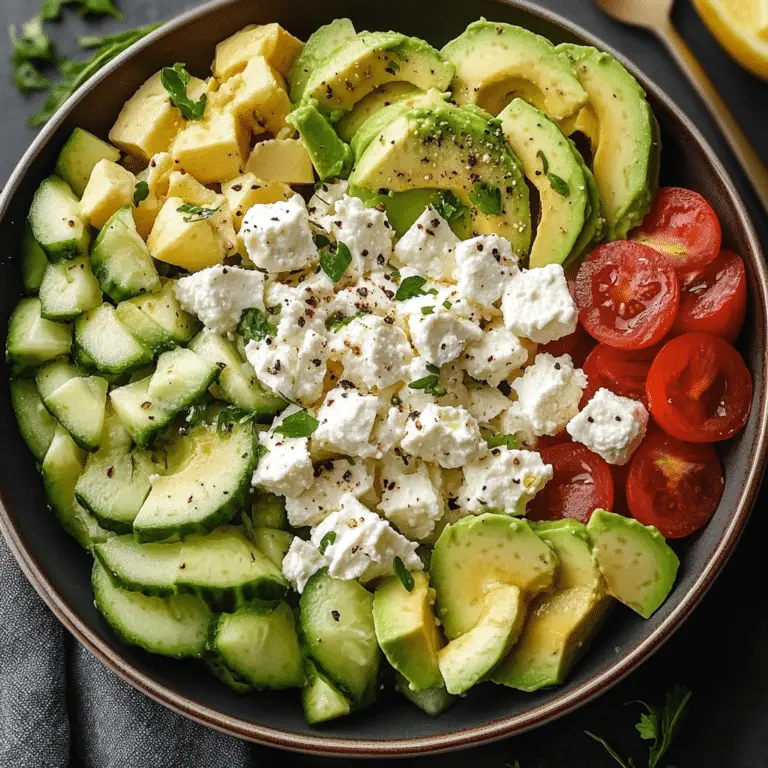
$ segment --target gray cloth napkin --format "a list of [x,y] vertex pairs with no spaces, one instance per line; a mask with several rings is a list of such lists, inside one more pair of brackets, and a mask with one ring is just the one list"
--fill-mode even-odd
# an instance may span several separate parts
[[64,768],[72,766],[87,768],[219,768],[244,768],[255,765],[255,754],[268,752],[189,721],[134,690],[104,666],[65,631],[32,589],[0,536],[0,768]]

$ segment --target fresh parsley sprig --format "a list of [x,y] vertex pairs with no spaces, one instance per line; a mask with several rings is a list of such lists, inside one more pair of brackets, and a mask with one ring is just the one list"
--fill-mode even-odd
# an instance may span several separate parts
[[117,9],[111,0],[43,0],[40,13],[43,20],[48,21],[58,20],[61,16],[64,5],[77,5],[81,15],[87,15],[102,16],[107,15],[119,20],[123,18],[123,14]]
[[447,221],[455,220],[462,217],[466,211],[466,207],[458,198],[454,193],[448,190],[442,190],[439,194],[437,199],[433,205],[441,217]]
[[263,311],[257,308],[251,308],[244,312],[238,325],[238,331],[244,337],[246,341],[261,341],[270,336],[275,336],[277,333],[277,327],[269,322]]
[[290,415],[283,419],[281,423],[274,429],[275,433],[279,434],[289,438],[298,438],[309,437],[315,432],[319,425],[319,422],[305,410]]
[[408,384],[409,388],[415,390],[422,390],[427,394],[436,397],[443,397],[447,392],[446,388],[439,385],[439,368],[431,364],[427,364],[428,375],[420,379],[414,381]]
[[336,284],[344,275],[352,262],[352,256],[350,250],[344,243],[339,241],[335,245],[330,245],[326,248],[322,249],[319,259],[320,265],[325,274]]
[[133,198],[134,206],[139,207],[140,203],[147,199],[149,195],[149,186],[147,180],[141,180],[136,183],[134,190]]
[[51,83],[47,76],[40,70],[40,66],[51,64],[55,61],[55,46],[43,30],[41,17],[37,16],[22,25],[20,35],[12,24],[9,28],[9,34],[13,50],[11,58],[14,82],[20,93],[27,94],[36,91],[47,90]]
[[221,206],[212,207],[205,207],[197,206],[191,203],[185,203],[177,208],[177,212],[190,215],[184,217],[184,223],[194,223],[202,221],[212,217],[218,211]]
[[488,215],[501,215],[503,208],[502,203],[501,192],[498,186],[492,183],[476,181],[472,186],[472,190],[469,194],[469,200],[482,212]]
[[427,283],[426,279],[418,275],[414,275],[404,279],[400,284],[395,295],[395,300],[400,301],[405,301],[414,297],[426,295],[423,286]]
[[185,67],[185,64],[178,62],[171,67],[164,67],[161,71],[160,79],[164,88],[169,95],[172,102],[187,120],[201,120],[204,114],[207,102],[207,95],[203,93],[198,101],[191,100],[187,93],[187,87],[191,78]]

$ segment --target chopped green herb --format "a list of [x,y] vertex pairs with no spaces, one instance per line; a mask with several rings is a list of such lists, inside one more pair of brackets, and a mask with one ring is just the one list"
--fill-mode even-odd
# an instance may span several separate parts
[[191,429],[207,423],[206,418],[208,414],[208,403],[204,403],[202,404],[194,405],[190,407],[187,413],[186,420],[187,428]]
[[519,444],[514,435],[506,434],[497,434],[487,437],[486,441],[489,448],[505,447],[511,450],[519,448]]
[[408,570],[400,557],[396,556],[393,560],[393,568],[396,575],[397,575],[405,589],[410,592],[414,589],[415,583],[412,575]]
[[401,69],[400,65],[397,61],[393,60],[388,60],[386,69],[384,70],[394,74]]
[[236,406],[231,405],[222,409],[218,414],[216,424],[217,432],[220,434],[231,432],[235,424],[243,423],[253,418],[252,414]]
[[406,277],[399,286],[395,296],[396,301],[404,301],[419,296],[425,295],[423,287],[426,283],[426,279],[417,275]]
[[282,310],[282,304],[278,304],[267,308],[271,315],[279,316]]
[[14,83],[17,89],[20,93],[25,95],[37,91],[45,91],[49,89],[51,85],[51,81],[44,73],[40,71],[36,65],[29,61],[24,61],[13,65],[13,73]]
[[18,91],[24,95],[36,91],[48,90],[51,84],[49,78],[38,68],[40,64],[49,64],[55,62],[55,47],[43,30],[41,18],[35,17],[22,25],[20,37],[14,25],[9,28],[9,35],[13,49],[12,58],[12,67],[14,82]]
[[636,727],[642,739],[653,742],[649,749],[649,768],[655,768],[668,750],[679,729],[685,711],[693,694],[686,688],[678,685],[666,694],[664,707],[660,710],[643,702],[638,702],[646,708],[647,712],[642,715]]
[[433,314],[435,308],[432,306],[423,306],[425,307],[421,307],[421,312],[423,316],[427,316]]
[[324,235],[320,234],[316,234],[313,239],[315,244],[318,249],[326,248],[330,243],[329,238]]
[[473,183],[472,190],[469,195],[470,201],[482,212],[488,215],[500,215],[502,212],[502,203],[501,192],[498,186],[489,182],[481,182],[477,181]]
[[101,36],[91,35],[78,37],[78,45],[85,49],[92,49],[107,46],[117,45],[129,41],[135,41],[135,36],[140,32],[147,34],[160,26],[160,24],[152,24],[142,28],[107,34]]
[[446,300],[442,304],[444,308],[450,310],[452,306],[452,304],[450,301]]
[[187,120],[200,120],[204,115],[207,101],[207,97],[204,93],[197,102],[191,100],[187,94],[187,86],[190,81],[190,76],[183,63],[177,63],[172,67],[166,67],[161,70],[161,83],[168,93],[173,104],[178,107]]
[[549,164],[545,154],[542,150],[538,150],[537,157],[541,158],[543,172],[546,176],[555,192],[565,197],[568,197],[570,193],[570,189],[568,183],[558,175],[549,172]]
[[347,246],[341,242],[337,242],[335,249],[329,248],[322,251],[320,255],[320,265],[323,270],[334,283],[338,282],[351,264],[352,260],[351,254]]
[[256,463],[258,464],[261,459],[268,454],[268,450],[265,445],[259,442],[256,448]]
[[440,293],[439,292],[436,288],[432,288],[428,290],[425,293],[431,295],[436,296]]
[[239,323],[238,328],[239,333],[244,337],[246,341],[261,341],[269,336],[275,336],[277,332],[277,327],[269,322],[263,312],[257,308],[252,308],[245,311]]
[[213,208],[196,206],[196,205],[189,203],[185,203],[178,207],[177,212],[191,215],[184,217],[184,223],[194,223],[206,220],[214,215],[218,211],[221,206]]
[[305,410],[290,414],[273,430],[277,433],[290,438],[299,438],[311,436],[319,426],[319,422]]
[[408,384],[408,388],[416,390],[423,390],[427,394],[436,397],[443,397],[446,393],[446,389],[439,385],[439,376],[433,373],[429,375]]
[[438,366],[431,364],[427,363],[426,366],[427,371],[433,374],[439,374],[440,370]]
[[618,754],[608,743],[607,741],[589,731],[585,731],[585,734],[597,742],[601,744],[611,757],[623,768],[636,768],[634,763],[630,757],[629,762],[625,762]]
[[438,198],[434,204],[434,207],[442,218],[448,221],[456,220],[464,215],[467,209],[454,193],[448,190],[444,190],[439,193]]
[[318,549],[321,554],[325,554],[327,548],[335,542],[336,538],[336,534],[334,531],[330,531],[324,535],[320,542]]
[[402,405],[402,399],[397,395],[393,395],[391,398],[390,402],[393,407],[397,407],[401,405]]
[[147,199],[149,195],[149,186],[146,180],[141,180],[136,183],[133,198],[134,205],[138,207],[141,202]]
[[43,21],[53,21],[59,19],[64,5],[74,4],[78,0],[43,0],[40,11],[40,16]]
[[111,0],[77,0],[79,7],[79,11],[81,15],[91,15],[102,16],[107,15],[119,20],[123,19],[123,14],[116,8]]
[[542,150],[537,151],[537,156],[542,162],[543,173],[546,175],[549,171],[549,165],[548,160],[546,156]]
[[392,280],[399,283],[401,278],[400,271],[397,269],[393,269],[390,276],[391,276]]
[[332,315],[326,320],[325,325],[327,329],[337,331],[353,322],[357,318],[364,316],[367,313],[359,312],[351,316],[345,316],[340,313],[336,313]]

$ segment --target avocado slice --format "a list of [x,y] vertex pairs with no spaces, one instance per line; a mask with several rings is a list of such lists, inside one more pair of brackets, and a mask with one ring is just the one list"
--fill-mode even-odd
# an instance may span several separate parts
[[296,128],[308,152],[313,165],[321,181],[339,178],[347,178],[352,166],[352,152],[348,144],[341,140],[326,118],[317,108],[317,104],[313,99],[291,112],[285,121]]
[[485,593],[491,584],[505,584],[518,587],[529,598],[551,587],[556,575],[557,557],[547,544],[536,535],[526,520],[501,514],[487,513],[482,515],[466,517],[445,527],[434,547],[431,564],[431,582],[437,593],[437,614],[443,625],[447,637],[452,640],[468,632],[479,623],[484,608]]
[[376,635],[379,646],[392,666],[407,679],[412,689],[419,691],[442,686],[443,682],[438,665],[437,653],[442,644],[433,610],[434,590],[430,589],[426,575],[422,572],[412,573],[414,587],[408,592],[396,575],[381,582],[374,593],[373,606],[373,616]]
[[290,100],[295,104],[300,102],[311,74],[326,60],[330,58],[334,53],[346,43],[354,39],[356,35],[356,30],[351,20],[347,18],[341,18],[319,28],[311,35],[295,60],[288,74],[287,79],[290,89]]
[[479,234],[496,233],[510,240],[513,250],[520,255],[527,253],[531,239],[531,217],[528,191],[519,161],[508,148],[498,121],[473,108],[462,108],[445,103],[428,108],[411,108],[384,128],[359,157],[350,177],[350,185],[371,190],[398,192],[411,189],[450,190],[470,209],[473,230]]
[[394,32],[363,32],[344,44],[329,58],[312,70],[306,83],[302,98],[318,100],[319,109],[335,123],[358,102],[377,87],[389,82],[407,82],[422,90],[433,88],[443,91],[449,87],[454,73],[454,66],[442,58],[439,52],[423,40]]
[[529,258],[530,268],[545,266],[550,263],[564,263],[572,253],[584,226],[590,205],[583,165],[573,144],[563,134],[557,125],[539,110],[519,98],[512,101],[498,116],[508,144],[520,160],[526,176],[539,192],[540,204],[540,220]]
[[346,142],[350,142],[362,124],[381,109],[388,107],[406,97],[424,93],[410,83],[402,82],[389,82],[375,89],[357,103],[336,125],[336,129],[340,138]]
[[514,97],[521,97],[541,110],[555,120],[561,120],[579,111],[587,101],[587,95],[569,62],[558,56],[555,47],[549,40],[526,29],[506,23],[495,23],[482,19],[469,25],[464,33],[444,46],[441,53],[457,67],[452,87],[457,104],[476,104],[496,116]]
[[652,526],[644,526],[636,520],[602,510],[595,510],[586,527],[593,546],[593,552],[610,594],[645,618],[649,618],[667,598],[674,584],[679,567],[679,559],[658,530]]
[[409,682],[400,674],[396,672],[395,688],[425,713],[431,716],[436,717],[447,709],[456,701],[457,698],[448,693],[444,686],[421,691],[413,691],[410,687]]
[[602,206],[597,185],[593,173],[588,167],[575,145],[573,146],[583,171],[588,199],[584,226],[564,264],[564,268],[578,261],[590,248],[598,243],[605,237],[606,222],[602,212]]
[[562,683],[586,650],[590,641],[600,626],[610,607],[611,601],[607,595],[604,582],[592,554],[585,525],[575,520],[567,519],[558,521],[532,524],[533,530],[555,551],[560,563],[557,576],[555,593],[538,596],[532,604],[520,639],[509,655],[489,676],[492,681],[505,686],[529,692]]
[[[641,86],[622,64],[613,57],[590,47],[563,43],[557,49],[574,67],[577,75],[589,98],[588,106],[595,118],[588,112],[579,125],[588,132],[594,155],[593,170],[607,224],[608,240],[625,239],[630,230],[641,223],[645,215],[649,211],[658,185],[660,142],[656,120]],[[595,120],[598,132],[597,141],[594,141]]]
[[518,640],[523,627],[525,612],[525,603],[521,591],[515,586],[500,584],[491,586],[485,596],[483,611],[477,625],[461,636],[453,640],[438,652],[439,665],[447,692],[456,695],[464,693],[485,677],[505,656]]

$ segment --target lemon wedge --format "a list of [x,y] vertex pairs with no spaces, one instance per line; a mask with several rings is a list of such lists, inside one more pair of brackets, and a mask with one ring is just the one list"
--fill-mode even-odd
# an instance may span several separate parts
[[743,66],[762,78],[768,80],[768,0],[694,0],[694,4],[703,21],[720,44]]

